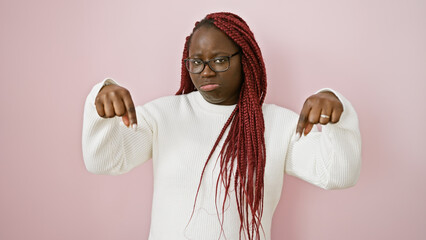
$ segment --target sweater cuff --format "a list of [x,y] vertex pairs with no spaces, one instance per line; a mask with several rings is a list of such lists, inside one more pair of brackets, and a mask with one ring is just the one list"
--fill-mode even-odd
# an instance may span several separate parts
[[116,81],[111,78],[106,78],[102,81],[103,85],[103,86],[112,85],[112,84],[115,85],[119,85]]

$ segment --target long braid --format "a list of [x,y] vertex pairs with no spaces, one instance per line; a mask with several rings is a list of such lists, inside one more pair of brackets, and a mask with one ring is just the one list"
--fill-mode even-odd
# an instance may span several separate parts
[[[184,48],[182,61],[181,66],[181,84],[180,88],[176,94],[177,95],[189,93],[195,90],[196,90],[195,87],[190,79],[190,77],[189,73],[186,69],[184,59],[188,58],[189,54],[188,47],[189,49],[189,44],[190,36],[186,37]],[[183,80],[185,79],[189,79],[189,81],[187,80]]]
[[[220,170],[216,185],[216,201],[219,182],[223,184],[225,191],[225,197],[222,207],[221,232],[223,232],[223,219],[226,201],[231,183],[231,175],[235,176],[234,183],[237,206],[240,218],[240,240],[242,232],[246,233],[249,240],[260,239],[261,221],[263,210],[264,178],[266,155],[264,133],[265,129],[262,108],[266,93],[267,84],[265,66],[261,52],[252,32],[244,20],[233,13],[220,12],[207,15],[202,21],[196,23],[193,31],[204,25],[213,25],[222,31],[234,41],[241,48],[241,61],[243,72],[243,83],[237,105],[222,129],[207,159],[202,172],[194,203],[193,214],[205,169],[220,140],[224,135],[226,128],[231,127],[220,151]],[[182,61],[181,85],[176,95],[189,93],[196,90],[185,67],[184,59],[188,58],[191,35],[186,38]]]

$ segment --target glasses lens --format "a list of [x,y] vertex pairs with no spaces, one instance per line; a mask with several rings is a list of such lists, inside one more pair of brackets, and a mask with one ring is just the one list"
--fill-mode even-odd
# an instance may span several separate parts
[[186,67],[189,72],[194,73],[199,73],[203,70],[204,66],[204,62],[199,59],[188,59],[186,62]]
[[209,63],[209,64],[213,71],[220,72],[226,71],[229,67],[229,61],[228,57],[217,57],[219,58],[212,59]]

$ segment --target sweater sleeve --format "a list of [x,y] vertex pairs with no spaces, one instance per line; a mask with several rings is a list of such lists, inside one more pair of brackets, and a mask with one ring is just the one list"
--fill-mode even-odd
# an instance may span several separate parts
[[152,128],[143,113],[143,107],[139,106],[135,107],[137,116],[138,126],[136,131],[131,128],[127,128],[122,121],[121,117],[103,118],[98,115],[95,104],[95,100],[98,93],[104,85],[117,84],[114,80],[107,78],[95,85],[90,92],[86,99],[84,108],[82,138],[82,149],[84,162],[88,171],[95,174],[116,175],[125,173],[137,166],[148,160],[152,157],[152,145],[153,133]]
[[289,174],[297,177],[324,189],[336,189],[347,188],[355,185],[359,177],[361,165],[361,138],[359,129],[358,118],[354,108],[347,99],[338,92],[327,87],[316,92],[329,91],[334,93],[342,103],[344,110],[338,123],[323,125],[320,133],[315,125],[309,134],[296,141],[296,133],[297,121],[294,126],[293,137],[290,143],[286,159],[285,172]]

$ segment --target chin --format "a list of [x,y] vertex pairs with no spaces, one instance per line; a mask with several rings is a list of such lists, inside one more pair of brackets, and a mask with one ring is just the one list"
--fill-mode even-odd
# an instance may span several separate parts
[[223,105],[232,105],[237,104],[237,102],[233,103],[226,103],[227,101],[229,102],[229,99],[228,99],[221,97],[212,97],[211,95],[209,96],[210,95],[205,95],[203,94],[204,99],[208,102],[212,104]]
[[221,104],[224,100],[225,99],[211,97],[204,95],[203,94],[204,99],[210,103],[215,104]]

